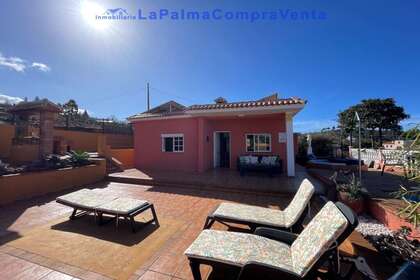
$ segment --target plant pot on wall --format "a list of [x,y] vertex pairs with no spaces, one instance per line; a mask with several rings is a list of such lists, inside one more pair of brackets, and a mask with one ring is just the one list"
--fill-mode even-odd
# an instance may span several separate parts
[[353,210],[355,213],[359,215],[365,211],[365,199],[362,197],[355,199],[351,198],[348,192],[339,191],[338,194],[338,199]]

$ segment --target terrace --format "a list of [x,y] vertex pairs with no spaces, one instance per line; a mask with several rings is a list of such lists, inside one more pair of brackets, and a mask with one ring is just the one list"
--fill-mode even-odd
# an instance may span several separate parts
[[[154,204],[159,217],[160,227],[149,224],[133,235],[126,224],[122,222],[118,230],[110,223],[101,227],[95,226],[93,216],[89,216],[73,221],[67,220],[72,209],[54,202],[57,196],[74,190],[69,190],[56,194],[52,194],[18,202],[2,207],[0,214],[0,263],[3,267],[2,279],[125,279],[193,279],[188,261],[183,253],[201,231],[207,214],[222,201],[230,201],[279,209],[283,209],[291,200],[292,195],[276,193],[227,191],[177,186],[153,186],[112,182],[102,182],[90,187],[104,193],[146,199]],[[344,255],[363,255],[368,260],[380,279],[385,279],[395,270],[386,266],[376,251],[355,231],[340,249]],[[221,276],[204,266],[201,273],[209,279],[226,279],[226,275]],[[317,195],[312,203],[312,216],[316,213],[323,201]],[[150,218],[145,213],[135,219],[140,223]],[[213,229],[227,229],[222,224],[214,224]]]

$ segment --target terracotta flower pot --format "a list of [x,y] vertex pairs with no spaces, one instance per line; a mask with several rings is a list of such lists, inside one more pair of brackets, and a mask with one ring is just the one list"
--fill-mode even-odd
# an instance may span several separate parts
[[358,215],[364,212],[365,208],[364,198],[360,198],[355,200],[350,198],[347,192],[338,192],[338,196],[339,200],[352,209]]

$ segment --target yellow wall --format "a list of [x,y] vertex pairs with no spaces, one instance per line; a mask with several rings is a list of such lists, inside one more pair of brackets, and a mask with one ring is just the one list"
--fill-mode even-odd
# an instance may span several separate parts
[[10,149],[10,155],[8,161],[11,163],[16,164],[20,164],[30,162],[34,160],[37,160],[39,156],[39,144],[23,144],[21,145],[12,145]]
[[15,131],[15,127],[12,125],[0,123],[0,158],[7,158],[10,156],[10,152],[12,144],[12,140],[14,137]]
[[112,147],[110,148],[132,148],[133,146],[133,135],[119,134],[111,134],[107,133],[105,134],[106,138],[106,144],[110,146]]
[[70,146],[72,150],[82,150],[92,152],[97,150],[98,137],[102,135],[106,135],[106,144],[112,147],[120,148],[121,147],[133,147],[133,135],[113,134],[105,134],[94,132],[74,131],[70,130],[58,129],[54,129],[54,136],[61,136],[67,141]]
[[[98,151],[98,139],[105,136],[106,145],[110,146],[112,148],[122,148],[133,147],[133,135],[117,134],[105,134],[94,132],[75,131],[62,129],[54,129],[54,136],[63,138],[67,144],[69,144],[71,149],[92,152]],[[5,124],[0,124],[0,158],[4,158],[13,163],[21,163],[31,161],[38,158],[39,146],[37,145],[12,145],[12,140],[15,134],[15,128],[13,125]]]
[[93,165],[75,168],[69,168],[65,169],[36,172],[31,172],[13,175],[0,176],[0,205],[11,203],[17,200],[26,199],[33,197],[56,192],[63,190],[94,183],[104,179],[106,172],[106,164],[105,160],[97,160],[97,165]]
[[111,149],[111,155],[112,157],[117,159],[118,161],[122,163],[124,169],[134,168],[134,149],[132,148],[128,148],[126,149]]
[[97,150],[97,144],[98,134],[100,133],[95,133],[69,130],[55,129],[54,132],[54,136],[62,137],[65,139],[72,150],[81,150],[91,152],[93,152]]

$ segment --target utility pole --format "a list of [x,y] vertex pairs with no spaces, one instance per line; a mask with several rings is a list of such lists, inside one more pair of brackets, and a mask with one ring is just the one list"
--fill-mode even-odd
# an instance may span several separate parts
[[361,120],[359,115],[357,111],[355,113],[355,117],[358,122],[358,151],[359,169],[359,180],[360,186],[362,183],[362,173],[361,154]]
[[150,109],[150,95],[149,88],[149,84],[147,81],[147,111],[151,110]]

